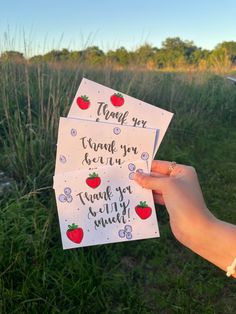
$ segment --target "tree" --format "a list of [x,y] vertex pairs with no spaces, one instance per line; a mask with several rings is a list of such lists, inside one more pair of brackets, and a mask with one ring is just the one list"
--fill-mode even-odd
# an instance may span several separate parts
[[220,51],[226,53],[228,57],[231,61],[232,63],[236,63],[236,42],[232,41],[228,41],[230,42],[223,42],[219,44],[215,47],[214,51]]
[[82,56],[84,62],[89,65],[103,65],[105,60],[105,55],[103,51],[96,46],[92,46],[90,47],[89,47],[83,51]]
[[187,41],[189,40],[182,41],[179,37],[175,37],[173,38],[168,38],[163,42],[162,43],[163,51],[166,55],[166,66],[172,67],[176,67],[186,65],[190,63],[192,54],[198,49],[194,44],[193,41]]
[[29,59],[30,62],[35,63],[39,63],[43,62],[43,60],[44,56],[42,55],[36,55],[32,57]]
[[129,54],[129,53],[124,47],[120,47],[122,48],[119,48],[114,51],[110,50],[108,51],[106,56],[109,63],[114,63],[120,66],[124,67],[128,65],[130,61]]
[[198,67],[201,64],[206,63],[207,60],[210,54],[210,51],[205,49],[198,48],[197,50],[193,51],[192,55],[191,53],[190,60],[189,58],[191,64],[193,64]]
[[16,51],[6,51],[2,53],[0,59],[3,61],[9,61],[20,62],[25,61],[25,59],[23,55],[24,54]]
[[215,68],[217,71],[221,71],[222,69],[229,68],[232,64],[231,60],[225,48],[220,48],[212,51],[209,56],[208,61],[211,67]]
[[47,62],[53,62],[64,61],[68,59],[69,55],[69,51],[66,49],[62,49],[64,50],[53,50],[47,53],[43,56],[43,60]]
[[157,50],[155,53],[153,58],[156,66],[159,70],[160,69],[167,67],[168,61],[168,57],[166,53],[166,50],[162,48],[162,49]]
[[74,62],[80,62],[82,57],[83,51],[71,51],[69,57],[69,61]]
[[149,62],[153,60],[154,55],[155,51],[155,47],[154,49],[150,44],[146,43],[138,48],[135,52],[136,60],[137,64],[141,65],[145,65],[146,66]]

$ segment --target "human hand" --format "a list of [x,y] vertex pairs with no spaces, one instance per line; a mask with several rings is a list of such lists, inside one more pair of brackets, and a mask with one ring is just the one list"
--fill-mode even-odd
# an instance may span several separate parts
[[197,233],[201,233],[214,218],[214,217],[207,208],[204,200],[195,169],[192,167],[178,164],[170,171],[171,162],[166,161],[154,160],[152,164],[151,175],[136,173],[134,178],[136,182],[144,188],[153,190],[154,200],[157,204],[165,205],[170,217],[170,223],[172,231],[176,238],[186,246],[190,246],[189,240],[190,241],[197,236]]
[[[171,168],[172,163],[167,161],[153,161],[150,175],[145,174],[135,173],[134,180],[144,188],[153,190],[154,198],[156,203],[165,205],[170,217],[170,223],[172,231],[176,238],[183,244],[207,260],[224,270],[228,270],[228,266],[230,266],[236,255],[236,226],[220,220],[215,217],[208,209],[205,203],[199,183],[196,171],[193,167],[178,164]],[[232,276],[236,278],[236,269]]]

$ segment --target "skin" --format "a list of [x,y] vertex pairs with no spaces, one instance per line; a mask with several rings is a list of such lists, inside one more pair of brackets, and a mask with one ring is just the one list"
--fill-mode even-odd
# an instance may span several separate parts
[[[142,173],[136,173],[134,177],[135,181],[144,188],[153,190],[154,201],[158,204],[165,205],[170,217],[170,223],[172,231],[177,240],[196,253],[225,271],[227,266],[231,265],[236,256],[236,226],[220,220],[215,217],[208,209],[204,200],[196,171],[193,167],[178,164],[170,171],[171,162],[167,161],[154,160],[152,164],[151,174],[149,175]],[[232,275],[236,279],[236,274]]]

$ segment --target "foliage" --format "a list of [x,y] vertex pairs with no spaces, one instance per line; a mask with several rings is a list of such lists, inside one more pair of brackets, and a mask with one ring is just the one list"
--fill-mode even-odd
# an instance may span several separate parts
[[208,206],[218,217],[235,223],[236,189],[235,145],[236,141],[235,123],[236,115],[236,88],[219,75],[206,73],[160,73],[154,72],[97,70],[81,67],[71,69],[42,63],[21,63],[9,61],[0,63],[0,168],[16,182],[15,190],[1,198],[0,241],[0,313],[185,313],[235,313],[236,309],[234,297],[236,290],[233,280],[228,279],[223,272],[186,249],[175,241],[169,227],[168,217],[164,208],[160,206],[157,211],[160,227],[161,238],[62,251],[55,200],[52,188],[52,182],[59,117],[66,116],[78,86],[83,76],[174,112],[174,120],[158,152],[158,158],[190,164],[196,167]]
[[22,53],[15,51],[6,51],[1,54],[1,61],[5,61],[6,62],[11,61],[16,62],[20,62],[24,61],[24,58],[23,53]]
[[230,42],[224,42],[222,43],[217,45],[215,49],[216,50],[218,50],[225,51],[228,57],[232,63],[235,63],[236,61],[236,42],[232,41],[228,41]]
[[40,62],[54,64],[63,66],[68,65],[73,66],[80,66],[98,68],[109,67],[118,70],[126,69],[157,70],[194,70],[203,71],[207,70],[222,71],[227,71],[236,67],[236,42],[232,41],[220,43],[211,51],[196,46],[193,41],[183,40],[178,37],[168,38],[162,42],[162,48],[153,47],[150,43],[145,43],[133,51],[129,51],[124,47],[117,48],[116,50],[109,50],[106,53],[96,46],[90,46],[82,50],[76,51],[69,51],[68,49],[56,50],[52,50],[43,55],[39,55],[33,56],[29,59],[25,59],[22,53],[15,51],[7,51],[3,53],[0,58],[0,62],[29,62],[34,64]]

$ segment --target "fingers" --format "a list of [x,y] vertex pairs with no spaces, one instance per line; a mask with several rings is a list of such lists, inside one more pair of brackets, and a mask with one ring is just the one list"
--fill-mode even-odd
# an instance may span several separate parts
[[136,172],[134,176],[134,180],[140,185],[144,188],[150,189],[153,190],[153,194],[154,202],[158,204],[163,205],[165,204],[165,202],[162,195],[163,181],[162,183],[163,179],[165,181],[168,177],[167,178],[160,174],[151,174],[150,176],[146,174]]
[[[162,178],[167,176],[164,175],[159,173],[151,172],[150,176],[157,178]],[[162,191],[160,189],[156,189],[155,188],[154,193],[162,194]]]
[[174,162],[159,160],[153,160],[152,164],[151,169],[152,172],[156,172],[165,175],[170,176],[174,176],[183,172],[184,172],[186,168],[190,168],[188,166],[177,164]]
[[162,178],[166,177],[166,176],[160,173],[156,172],[151,172],[150,175],[157,178]]
[[150,176],[146,174],[141,174],[137,172],[136,172],[134,176],[134,180],[140,185],[144,188],[150,189],[153,190],[157,190],[161,192],[163,188],[163,186],[166,181],[166,179],[169,179],[169,177],[162,177]]
[[170,171],[171,162],[167,161],[157,160],[153,160],[152,164],[151,169],[153,172],[158,172],[165,175],[169,175]]
[[154,193],[153,194],[154,202],[157,204],[161,205],[165,205],[164,199],[163,199],[162,195]]

